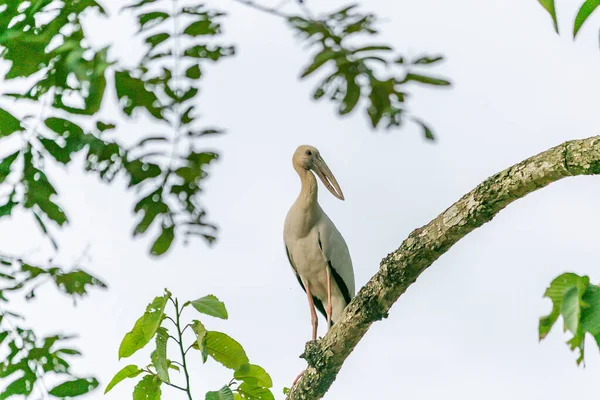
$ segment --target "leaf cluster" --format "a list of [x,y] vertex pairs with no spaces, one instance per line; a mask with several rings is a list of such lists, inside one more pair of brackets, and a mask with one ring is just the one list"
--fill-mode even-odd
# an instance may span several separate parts
[[6,322],[10,315],[3,312],[0,318],[0,346],[7,349],[6,359],[0,364],[0,378],[9,383],[0,394],[0,399],[6,399],[18,395],[23,395],[27,398],[32,395],[37,387],[45,388],[44,377],[63,378],[61,383],[48,390],[48,394],[54,398],[71,398],[83,395],[95,389],[98,385],[98,381],[94,378],[77,377],[71,373],[68,358],[81,355],[78,350],[63,346],[63,343],[72,337],[60,335],[53,335],[38,339],[33,331]]
[[[424,56],[411,60],[393,52],[393,48],[387,45],[378,43],[364,43],[359,46],[352,43],[352,39],[363,36],[372,36],[378,32],[374,26],[377,20],[375,15],[356,11],[357,5],[352,5],[326,15],[323,19],[294,16],[287,18],[291,25],[307,43],[309,47],[318,49],[311,63],[302,71],[301,78],[305,78],[326,66],[332,66],[333,70],[319,83],[313,94],[315,100],[327,97],[336,104],[339,115],[351,114],[364,101],[364,109],[374,129],[382,125],[387,129],[401,126],[409,114],[406,108],[406,102],[409,94],[405,85],[412,83],[434,86],[450,86],[450,81],[417,70],[443,61],[443,56]],[[431,129],[417,117],[409,118],[421,126],[426,138],[432,140],[434,137]]]
[[[142,376],[134,388],[133,399],[160,399],[162,395],[162,385],[169,386],[187,393],[191,399],[191,391],[188,368],[190,360],[189,350],[194,350],[204,364],[209,358],[234,371],[232,380],[218,390],[206,393],[205,400],[274,400],[271,390],[272,380],[268,373],[261,367],[250,362],[241,344],[223,332],[207,330],[204,324],[199,319],[194,319],[187,323],[180,321],[184,309],[191,306],[199,313],[222,319],[228,319],[228,314],[224,304],[215,295],[209,295],[193,301],[187,302],[180,306],[178,300],[165,288],[165,295],[157,297],[148,305],[144,314],[136,321],[132,330],[125,335],[119,349],[119,358],[128,358],[154,340],[155,346],[150,356],[150,363],[145,366],[127,365],[117,372],[105,389],[105,393],[124,380]],[[185,385],[173,383],[171,373],[184,373]],[[169,342],[178,350],[179,361],[168,355]],[[173,312],[167,312],[167,307],[170,303]],[[187,341],[184,336],[188,332]]]
[[[575,18],[573,25],[573,38],[576,38],[580,30],[584,24],[598,7],[600,6],[600,0],[585,0],[581,5]],[[559,31],[555,1],[556,0],[538,0],[538,1],[550,15],[552,19],[556,33],[560,32]]]
[[574,336],[567,342],[572,350],[579,350],[578,365],[584,361],[584,341],[588,332],[600,347],[600,286],[591,284],[588,276],[582,276],[572,273],[564,273],[553,280],[547,289],[544,296],[549,298],[552,302],[552,311],[546,316],[540,318],[539,327],[539,335],[540,341],[546,337],[561,315],[564,323],[564,332],[568,331]]

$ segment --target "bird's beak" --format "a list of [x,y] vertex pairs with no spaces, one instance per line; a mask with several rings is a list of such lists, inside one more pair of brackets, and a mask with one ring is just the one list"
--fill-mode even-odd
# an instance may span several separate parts
[[313,169],[330,192],[337,198],[344,201],[344,196],[340,187],[331,171],[319,154],[315,159]]

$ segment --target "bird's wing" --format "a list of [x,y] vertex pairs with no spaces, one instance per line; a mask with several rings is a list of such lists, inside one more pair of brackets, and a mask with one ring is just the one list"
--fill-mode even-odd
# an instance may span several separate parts
[[[306,294],[306,289],[298,273],[290,255],[287,245],[285,245],[286,254],[289,262],[293,270],[300,285],[305,292]],[[313,300],[315,306],[322,315],[326,318],[327,318],[326,312],[322,302],[321,301],[321,300],[314,296],[312,296]]]
[[352,262],[347,245],[343,237],[328,217],[323,211],[321,221],[318,225],[319,239],[319,245],[329,263],[333,276],[347,303],[355,296],[355,282]]

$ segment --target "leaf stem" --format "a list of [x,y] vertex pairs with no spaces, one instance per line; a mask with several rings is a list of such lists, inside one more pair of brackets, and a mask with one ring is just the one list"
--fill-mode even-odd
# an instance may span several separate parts
[[186,391],[186,388],[173,384],[169,382],[165,381],[159,377],[156,373],[152,372],[150,369],[146,368],[146,369],[142,370],[152,375],[160,380],[165,384],[174,388],[178,389],[182,391]]
[[268,7],[257,3],[251,0],[233,0],[235,1],[242,4],[260,11],[275,15],[282,18],[286,18],[287,19],[291,17],[291,16],[284,13],[275,8]]
[[182,366],[184,373],[186,381],[186,386],[185,390],[188,396],[189,400],[193,400],[191,395],[190,388],[189,374],[187,369],[186,360],[186,352],[183,348],[183,339],[182,335],[183,333],[181,328],[180,319],[181,311],[179,308],[178,300],[176,298],[175,302],[176,314],[176,325],[179,339],[178,342],[182,358]]

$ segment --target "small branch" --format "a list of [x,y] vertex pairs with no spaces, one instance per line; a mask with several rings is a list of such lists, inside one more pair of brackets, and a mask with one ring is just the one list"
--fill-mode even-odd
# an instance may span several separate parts
[[600,135],[586,139],[569,141],[543,152],[490,177],[447,209],[428,224],[413,231],[400,247],[382,260],[379,270],[351,301],[337,321],[321,341],[308,342],[303,356],[309,365],[306,371],[287,396],[287,400],[316,400],[322,398],[334,381],[345,360],[367,332],[373,322],[386,318],[391,307],[429,266],[457,242],[475,229],[492,220],[497,213],[514,201],[563,178],[578,175],[600,175]]
[[186,353],[183,348],[183,340],[181,327],[180,320],[181,310],[179,309],[178,300],[175,300],[176,316],[176,323],[179,340],[178,343],[182,359],[182,364],[181,364],[184,374],[186,382],[186,386],[185,390],[188,396],[189,400],[193,400],[191,395],[190,386],[189,374],[187,369],[186,360]]
[[192,348],[193,348],[194,344],[190,345],[184,352],[184,355],[187,354],[188,351]]
[[147,368],[146,369],[142,370],[152,375],[160,380],[165,384],[174,388],[178,389],[182,391],[186,391],[186,389],[182,387],[171,383],[163,380],[155,373]]
[[283,18],[287,19],[291,17],[291,15],[288,15],[280,11],[276,8],[269,7],[262,5],[250,0],[232,0],[244,5],[255,9],[264,12]]
[[165,315],[165,319],[171,320],[170,321],[174,324],[172,325],[177,326],[176,322],[170,317]]
[[182,336],[183,334],[187,329],[191,327],[191,324],[187,324],[184,328],[182,332]]

